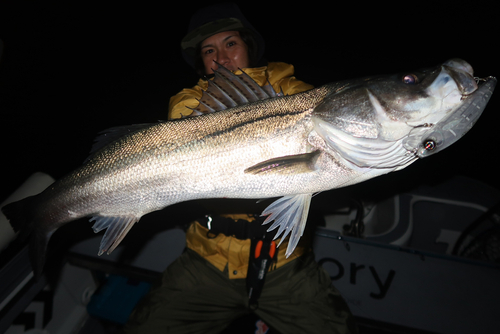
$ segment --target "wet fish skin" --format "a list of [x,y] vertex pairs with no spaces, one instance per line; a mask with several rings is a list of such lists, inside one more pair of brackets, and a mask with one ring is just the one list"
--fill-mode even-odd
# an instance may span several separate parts
[[[463,104],[462,99],[474,99],[474,80],[464,61],[450,61],[433,69],[411,73],[420,82],[410,85],[402,83],[401,76],[385,76],[334,83],[292,96],[276,97],[200,116],[137,127],[124,131],[113,131],[126,134],[97,150],[84,165],[52,185],[39,195],[11,204],[2,208],[14,229],[26,235],[31,232],[31,253],[35,274],[41,274],[46,243],[51,234],[62,225],[82,217],[91,216],[95,223],[93,227],[95,233],[106,229],[99,252],[111,252],[140,218],[148,213],[182,201],[205,198],[264,198],[284,196],[264,210],[267,223],[274,221],[270,229],[279,228],[277,235],[283,238],[292,233],[287,254],[291,254],[303,231],[312,194],[318,192],[357,183],[407,166],[419,158],[417,153],[428,130],[437,126]],[[487,100],[481,104],[483,110]]]
[[[261,162],[262,138],[267,133],[288,132],[280,143],[265,142],[266,159],[274,157],[273,152],[295,153],[294,146],[287,142],[294,136],[290,128],[308,113],[330,90],[324,88],[309,93],[301,98],[289,97],[297,105],[303,103],[302,111],[290,110],[290,104],[274,100],[275,117],[279,121],[252,133],[252,127],[257,127],[260,119],[270,120],[269,105],[259,102],[208,115],[147,125],[119,138],[92,154],[82,166],[53,184],[40,194],[1,208],[16,232],[23,230],[26,235],[32,230],[38,232],[31,239],[32,260],[36,273],[41,271],[42,256],[49,236],[63,224],[86,216],[101,217],[93,227],[96,232],[107,228],[99,253],[110,252],[116,247],[126,233],[141,216],[177,202],[206,197],[241,197],[242,193],[235,181],[235,174],[241,174],[247,178],[254,178],[260,182],[261,177],[242,173],[255,162]],[[213,134],[230,133],[223,145],[219,145],[221,137]],[[266,188],[257,193],[256,198],[265,197]],[[253,142],[253,149],[241,150],[246,145]],[[205,177],[199,179],[193,178],[194,172]],[[233,162],[229,159],[227,151],[232,151]],[[217,190],[211,182],[217,178]],[[305,142],[299,145],[305,149]]]

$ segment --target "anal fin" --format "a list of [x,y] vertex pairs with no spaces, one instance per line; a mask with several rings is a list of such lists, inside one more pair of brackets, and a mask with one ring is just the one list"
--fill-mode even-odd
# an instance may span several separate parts
[[92,228],[96,234],[104,229],[107,229],[101,241],[98,255],[101,256],[105,251],[109,254],[117,247],[132,227],[140,218],[133,216],[120,216],[116,217],[100,216],[95,216],[90,219],[90,221],[95,221],[95,222]]
[[268,215],[263,224],[267,224],[274,220],[274,223],[269,227],[268,231],[271,231],[275,229],[279,226],[279,230],[276,234],[275,239],[281,236],[281,240],[278,246],[282,243],[285,238],[290,234],[290,238],[286,252],[287,259],[292,254],[298,243],[306,225],[312,194],[299,194],[297,195],[285,196],[277,200],[271,204],[262,212],[262,216]]

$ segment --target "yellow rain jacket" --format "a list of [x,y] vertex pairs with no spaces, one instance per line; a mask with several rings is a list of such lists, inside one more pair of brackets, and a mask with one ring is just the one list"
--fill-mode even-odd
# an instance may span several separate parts
[[[242,69],[247,74],[261,86],[266,86],[269,82],[277,93],[282,90],[285,95],[290,95],[312,89],[313,86],[296,79],[294,76],[294,69],[293,65],[280,62],[271,62],[266,66],[255,68]],[[204,90],[209,86],[206,80],[200,79],[197,85],[192,88],[186,88],[177,94],[171,97],[169,105],[169,119],[180,118],[189,115],[192,111],[186,107],[193,108],[197,107]],[[238,70],[236,74],[242,74]]]
[[[186,232],[186,244],[188,248],[196,252],[221,271],[227,270],[230,279],[237,279],[246,278],[249,260],[251,243],[250,239],[242,240],[221,234],[213,238],[207,238],[208,229],[197,222],[193,222]],[[263,67],[242,69],[247,74],[261,86],[270,83],[277,92],[282,91],[286,96],[311,89],[314,87],[297,79],[294,76],[294,67],[287,63],[275,62]],[[192,88],[187,88],[172,97],[169,104],[169,119],[179,118],[189,115],[192,111],[186,107],[194,108],[198,106],[198,101],[208,86],[207,80],[200,79],[197,85]],[[273,270],[278,268],[310,250],[311,246],[308,238],[302,238],[293,254],[287,259],[285,254],[289,239],[284,240],[278,249],[276,265],[269,270]],[[254,218],[247,214],[233,214],[224,216],[235,220],[242,219],[253,222]],[[242,74],[238,70],[235,74]],[[277,245],[280,240],[276,240]]]

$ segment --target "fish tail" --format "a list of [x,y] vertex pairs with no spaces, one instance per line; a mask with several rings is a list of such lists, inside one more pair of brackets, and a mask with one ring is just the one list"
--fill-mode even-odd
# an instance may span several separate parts
[[26,241],[29,237],[29,254],[31,263],[35,278],[39,278],[43,270],[48,241],[52,233],[40,227],[40,224],[35,224],[35,219],[32,208],[33,209],[35,197],[31,196],[21,200],[8,204],[2,208],[2,212],[4,213],[15,232],[19,232],[18,239],[22,242]]

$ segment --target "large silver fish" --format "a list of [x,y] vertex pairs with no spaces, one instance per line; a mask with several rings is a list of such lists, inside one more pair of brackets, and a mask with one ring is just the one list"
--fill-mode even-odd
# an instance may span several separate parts
[[492,77],[481,80],[474,78],[472,67],[463,60],[454,59],[434,68],[388,76],[380,76],[330,84],[294,95],[274,97],[199,116],[132,128],[124,136],[103,135],[114,139],[93,153],[83,166],[53,184],[40,194],[8,205],[2,209],[15,231],[31,232],[31,252],[35,273],[39,274],[42,268],[46,244],[52,233],[63,224],[87,216],[92,217],[94,232],[106,230],[98,253],[111,252],[143,215],[181,201],[208,198],[261,198],[281,197],[264,210],[263,215],[267,215],[266,223],[274,221],[270,229],[280,228],[276,236],[286,237],[291,232],[287,255],[292,253],[304,229],[312,195],[319,192],[358,183],[383,174],[402,169],[418,159],[437,152],[456,141],[471,128],[484,109],[497,81]]

